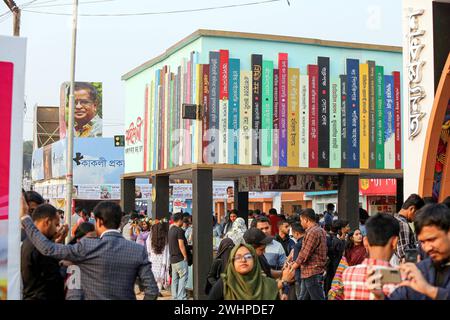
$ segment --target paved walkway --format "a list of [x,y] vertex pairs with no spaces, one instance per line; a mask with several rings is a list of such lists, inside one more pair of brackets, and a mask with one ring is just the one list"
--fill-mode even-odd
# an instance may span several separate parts
[[[158,297],[158,300],[171,300],[171,295],[170,290],[163,290],[161,291],[162,297]],[[139,292],[139,290],[137,286],[135,288],[136,296],[137,300],[143,300],[144,296],[144,292]],[[192,296],[188,291],[188,296],[189,296],[188,300],[193,300]]]

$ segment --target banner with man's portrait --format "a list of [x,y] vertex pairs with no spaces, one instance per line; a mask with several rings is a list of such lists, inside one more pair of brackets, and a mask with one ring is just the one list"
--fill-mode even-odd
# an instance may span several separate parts
[[[102,137],[103,126],[102,121],[103,116],[102,109],[102,96],[103,90],[101,82],[75,82],[74,95],[75,100],[74,111],[74,137]],[[59,112],[60,132],[60,138],[62,139],[66,137],[67,132],[69,108],[70,82],[66,82],[61,85],[60,95],[61,99]]]

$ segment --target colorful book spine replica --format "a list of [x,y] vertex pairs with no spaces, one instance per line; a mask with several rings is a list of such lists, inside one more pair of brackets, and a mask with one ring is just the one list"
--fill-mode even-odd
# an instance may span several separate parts
[[394,100],[395,122],[395,169],[401,169],[402,165],[401,164],[402,159],[401,158],[401,100],[401,89],[400,72],[394,71],[392,73],[394,80]]
[[218,163],[219,159],[219,147],[218,143],[219,133],[219,70],[219,52],[210,52],[209,58],[210,72],[210,86],[209,90],[210,94],[209,100],[210,110],[209,126],[211,142],[210,142],[208,156],[209,163]]
[[[199,53],[195,51],[191,53],[192,59],[192,70],[191,75],[192,73],[191,92],[191,103],[199,105],[198,97],[199,95],[199,88],[198,90],[199,80],[198,67]],[[199,150],[198,145],[199,133],[199,129],[198,120],[197,119],[193,120],[190,120],[191,124],[191,163],[198,163],[199,158],[198,157]]]
[[393,96],[394,92],[394,81],[393,77],[389,75],[384,75],[384,88],[383,96],[384,100],[385,116],[385,137],[384,152],[385,156],[384,161],[385,169],[395,169],[395,119],[394,100]]
[[376,66],[375,71],[375,83],[376,109],[376,130],[375,128],[376,136],[376,169],[385,169],[385,135],[388,131],[385,131],[385,116],[384,93],[384,68],[381,66]]
[[252,96],[252,71],[241,71],[240,76],[240,90],[241,94],[240,103],[240,132],[239,155],[239,163],[248,165],[252,164]]
[[[191,126],[192,120],[188,119],[185,119],[185,146],[184,163],[187,164],[191,163],[192,140],[192,135]],[[192,95],[192,54],[190,59],[187,63],[186,82],[186,103],[191,103]]]
[[153,123],[154,101],[154,96],[155,88],[154,90],[155,82],[153,77],[150,83],[150,91],[148,96],[149,100],[148,102],[149,106],[149,110],[148,117],[146,117],[146,118],[148,122],[148,146],[149,154],[147,160],[147,170],[153,170],[152,164],[153,164],[153,132],[153,128],[154,124]]
[[262,103],[261,146],[261,164],[264,166],[272,166],[272,147],[273,125],[273,91],[274,87],[273,82],[273,62],[264,60],[263,62],[262,75]]
[[318,65],[308,65],[309,87],[309,147],[309,167],[314,168],[318,168],[318,129],[319,123],[318,119],[319,115],[318,104]]
[[339,78],[333,78],[331,82],[331,93],[330,116],[330,168],[341,168],[341,86]]
[[147,160],[148,150],[148,133],[149,127],[148,123],[149,111],[149,85],[145,85],[144,109],[144,159],[144,164],[143,168],[144,172],[148,170]]
[[[202,142],[202,132],[201,123],[199,119],[195,119],[195,125],[194,136],[195,134],[194,153],[195,155],[193,163],[200,163],[202,159],[202,148],[201,150]],[[195,105],[201,105],[203,98],[203,69],[204,65],[200,64],[197,64],[196,73],[196,78],[197,80],[195,88],[196,90],[196,95]]]
[[184,157],[185,147],[184,143],[185,139],[185,123],[183,118],[182,117],[182,104],[186,102],[185,92],[186,84],[186,80],[185,73],[187,63],[185,58],[183,58],[181,63],[180,70],[180,107],[181,111],[179,117],[180,128],[179,147],[178,155],[179,163],[180,166],[184,164]]
[[287,116],[288,108],[287,104],[288,92],[288,53],[279,53],[278,57],[279,79],[279,93],[278,97],[279,101],[279,166],[287,166]]
[[159,129],[158,128],[158,120],[160,117],[159,111],[160,109],[160,92],[161,88],[160,83],[160,72],[159,68],[155,73],[155,97],[154,106],[155,110],[153,114],[153,145],[152,166],[152,170],[157,170],[158,166],[159,143],[158,136]]
[[359,168],[360,163],[359,158],[359,137],[360,133],[359,126],[359,76],[359,60],[355,59],[347,59],[346,63],[347,79],[347,108],[346,112],[347,122],[347,167],[352,168]]
[[219,163],[227,163],[228,139],[228,80],[228,66],[229,54],[228,50],[220,50],[219,57]]
[[228,163],[233,164],[238,164],[239,146],[239,118],[240,96],[240,59],[229,59],[229,102],[228,125]]
[[180,136],[182,135],[181,126],[181,110],[182,106],[181,91],[182,77],[181,66],[178,66],[178,72],[176,82],[177,82],[176,97],[176,115],[175,113],[176,121],[175,146],[174,149],[174,158],[173,163],[174,161],[175,166],[179,165],[180,155],[180,147],[181,149],[180,140]]
[[361,64],[360,67],[360,168],[367,169],[369,168],[369,93],[368,64]]
[[272,162],[272,166],[279,166],[279,70],[274,68],[273,77],[273,136],[272,143],[273,141]]
[[202,157],[203,163],[208,163],[208,152],[210,140],[209,133],[209,104],[209,88],[210,84],[209,75],[209,64],[205,64],[203,68],[203,84],[202,88],[203,88],[202,92],[203,96],[202,101],[202,129],[203,127],[202,133],[203,137],[202,138]]
[[300,167],[308,168],[309,164],[309,106],[309,79],[308,75],[301,75],[300,78],[299,103],[300,104],[299,129],[300,140],[299,151],[299,162]]
[[261,165],[261,131],[261,122],[262,106],[261,102],[262,98],[262,55],[253,54],[251,55],[252,75],[252,124],[253,132],[252,143],[254,149],[252,155],[252,164]]
[[319,135],[318,166],[324,168],[329,168],[329,136],[330,138],[329,131],[330,131],[329,124],[330,102],[330,95],[329,91],[330,83],[330,78],[329,74],[330,70],[330,62],[328,57],[318,57],[319,80],[318,84],[319,118],[318,137]]
[[369,96],[369,168],[376,168],[376,109],[375,86],[375,61],[367,61],[368,66]]
[[[274,69],[274,61],[262,60],[262,55],[250,55],[250,71],[241,70],[241,59],[229,59],[229,50],[220,50],[220,52],[209,52],[209,64],[199,64],[199,53],[194,51],[175,68],[165,65],[152,74],[142,94],[144,106],[142,133],[143,149],[143,171],[159,170],[192,163],[217,163],[314,168],[325,167],[333,168],[392,169],[401,168],[401,110],[400,73],[396,71],[386,77],[384,67],[370,60],[362,64],[356,59],[346,59],[346,74],[332,75],[330,71],[330,59],[326,57],[317,57],[317,65],[308,65],[305,74],[300,75],[300,69],[288,65],[288,56],[285,52],[278,55],[278,69]],[[203,119],[189,120],[182,118],[182,103],[201,105]]]
[[298,68],[288,68],[288,150],[288,161],[287,165],[291,167],[299,167],[299,134],[298,130],[299,118],[299,82],[300,72]]
[[174,82],[173,73],[169,73],[168,94],[168,107],[169,105],[168,112],[168,127],[166,131],[167,133],[167,164],[168,168],[173,167],[172,162],[172,135],[173,131],[174,107],[174,103],[173,99],[174,95]]
[[348,146],[347,137],[348,132],[347,129],[347,112],[346,114],[347,108],[347,75],[339,75],[340,80],[341,106],[341,167],[344,168],[348,167],[347,162],[348,155],[347,150],[347,144]]

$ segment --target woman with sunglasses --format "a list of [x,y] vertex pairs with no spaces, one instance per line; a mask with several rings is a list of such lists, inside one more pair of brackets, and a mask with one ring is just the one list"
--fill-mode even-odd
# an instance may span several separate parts
[[279,299],[279,292],[277,282],[273,279],[266,277],[262,271],[256,255],[255,249],[251,246],[246,244],[242,244],[234,247],[231,253],[224,273],[222,273],[220,279],[215,283],[210,292],[208,298],[210,300],[272,300]]

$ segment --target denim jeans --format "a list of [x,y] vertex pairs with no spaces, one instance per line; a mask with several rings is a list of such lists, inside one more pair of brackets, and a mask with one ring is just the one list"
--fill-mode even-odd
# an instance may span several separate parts
[[184,260],[174,264],[171,264],[172,270],[172,277],[171,292],[173,300],[187,300],[186,288],[185,290],[188,277],[188,262]]
[[314,275],[308,278],[302,279],[300,293],[300,300],[325,300],[325,298],[323,286],[323,276],[320,274],[316,275]]

